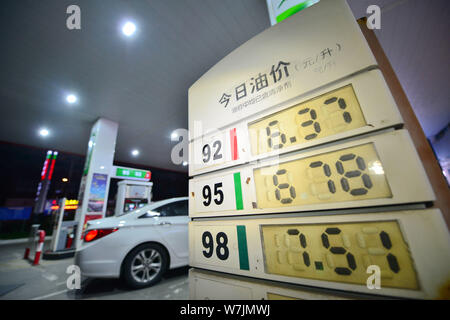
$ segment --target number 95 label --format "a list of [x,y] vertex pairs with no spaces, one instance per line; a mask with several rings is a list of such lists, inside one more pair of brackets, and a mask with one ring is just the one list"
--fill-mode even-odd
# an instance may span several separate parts
[[225,176],[202,180],[194,185],[193,189],[194,193],[195,208],[197,212],[204,212],[221,211],[236,210],[235,184],[240,182],[240,174],[238,179],[233,173]]

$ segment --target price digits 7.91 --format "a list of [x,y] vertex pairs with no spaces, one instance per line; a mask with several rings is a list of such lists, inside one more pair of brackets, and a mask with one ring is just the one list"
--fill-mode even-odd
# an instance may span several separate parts
[[262,231],[267,269],[269,273],[314,279],[365,284],[367,277],[366,268],[371,265],[376,265],[380,267],[384,285],[393,287],[412,288],[417,288],[417,279],[410,253],[397,223],[392,221],[328,224],[282,225],[270,225],[262,227]]

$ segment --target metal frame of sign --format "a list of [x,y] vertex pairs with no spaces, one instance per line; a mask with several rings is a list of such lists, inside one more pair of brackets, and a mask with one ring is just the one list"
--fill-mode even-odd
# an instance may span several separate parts
[[[334,83],[297,98],[291,100],[279,106],[255,115],[235,125],[213,133],[208,134],[189,143],[189,174],[193,176],[257,160],[262,158],[304,149],[334,141],[371,132],[390,127],[400,126],[403,122],[393,98],[380,71],[375,69]],[[342,131],[335,134],[309,140],[266,153],[253,155],[249,135],[249,125],[260,120],[292,108],[303,108],[307,106],[309,101],[350,85],[352,87],[366,124],[346,131]],[[207,159],[203,154],[206,147],[209,151]]]
[[[450,274],[450,238],[444,221],[439,209],[416,210],[320,216],[302,217],[287,215],[280,217],[260,219],[234,219],[210,220],[204,219],[192,221],[189,226],[190,266],[244,276],[323,288],[396,297],[437,299],[446,297]],[[414,280],[416,287],[407,289],[403,287],[383,287],[384,270],[381,271],[381,289],[370,289],[366,283],[357,284],[347,281],[349,275],[338,275],[338,280],[330,281],[281,275],[267,272],[266,251],[262,231],[264,226],[293,225],[297,227],[321,224],[326,225],[368,223],[396,222],[405,243],[411,259],[411,267],[415,272]],[[214,242],[212,254],[207,257],[208,250],[206,248],[210,243],[204,239],[204,233],[209,233]],[[357,246],[356,239],[352,238],[347,248],[352,251],[351,245]],[[219,259],[219,253],[224,255],[225,251],[224,246],[228,255]],[[392,248],[401,244],[393,241]],[[357,260],[359,267],[366,266]],[[402,272],[405,265],[400,265]]]
[[[406,130],[396,130],[359,139],[302,152],[297,152],[261,161],[256,164],[245,165],[193,178],[189,182],[189,213],[191,218],[196,218],[220,216],[230,216],[275,213],[294,212],[301,212],[347,208],[416,203],[433,201],[435,197],[424,170],[410,137]],[[302,159],[315,158],[345,149],[367,145],[369,144],[373,146],[381,164],[379,169],[386,179],[392,196],[366,199],[359,199],[355,196],[353,201],[323,201],[315,200],[312,193],[305,195],[301,194],[295,181],[290,181],[291,186],[297,187],[297,200],[302,201],[296,205],[285,204],[266,208],[258,208],[257,189],[266,188],[267,192],[269,186],[256,185],[255,174],[256,170],[266,170],[269,178],[272,170],[268,168]],[[370,176],[377,178],[377,172],[370,171]],[[341,177],[336,175],[330,178],[337,179]],[[336,179],[336,189],[340,186]],[[406,188],[406,186],[414,186],[414,188]],[[300,186],[305,189],[305,185]],[[305,197],[309,201],[304,201]]]

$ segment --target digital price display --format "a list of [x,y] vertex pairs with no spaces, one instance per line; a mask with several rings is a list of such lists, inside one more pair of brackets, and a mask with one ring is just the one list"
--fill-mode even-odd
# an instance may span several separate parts
[[299,150],[385,128],[393,127],[401,125],[402,121],[394,101],[387,88],[383,78],[379,70],[372,70],[337,83],[291,101],[264,113],[253,116],[227,128],[215,131],[190,143],[190,174],[206,173],[219,169],[293,151]]
[[365,144],[358,146],[303,159],[283,163],[268,167],[264,167],[254,170],[255,187],[257,195],[257,203],[259,208],[267,208],[282,207],[286,205],[300,205],[316,203],[384,198],[391,198],[392,196],[381,162],[378,158],[373,144]]
[[291,145],[295,145],[321,137],[329,136],[344,131],[346,131],[364,126],[366,123],[352,86],[349,85],[344,87],[320,96],[311,100],[292,107],[251,124],[249,128],[252,152],[254,154],[260,154],[284,148]]
[[[419,298],[445,298],[450,296],[449,286],[450,274],[450,240],[446,226],[439,210],[435,209],[369,213],[367,212],[338,215],[299,217],[288,217],[242,220],[225,219],[218,221],[201,219],[191,222],[189,227],[190,243],[190,265],[194,267],[264,279],[349,291],[391,296]],[[381,289],[376,289],[370,286],[373,282],[374,269],[378,270],[377,276]]]
[[[361,207],[407,203],[429,202],[434,200],[434,194],[426,179],[426,175],[410,138],[405,130],[398,130],[307,152],[293,154],[255,164],[248,165],[190,179],[190,217],[230,216],[252,214],[313,211],[341,208]],[[413,189],[404,187],[413,184]]]
[[[333,293],[317,288],[313,288],[296,285],[291,285],[281,284],[271,281],[253,279],[235,275],[223,274],[212,271],[191,268],[189,271],[189,299],[194,300],[309,300],[313,299],[316,300],[333,299],[340,300],[353,298],[357,298],[361,299],[363,297],[350,293],[345,293],[339,292]],[[369,299],[374,297],[364,294],[363,298]]]
[[418,289],[417,277],[409,251],[396,220],[387,222],[345,223],[346,224],[288,225],[262,226],[262,235],[266,269],[268,273],[298,277],[361,284],[365,284],[367,280],[366,269],[371,265],[376,265],[380,267],[384,286],[397,288]]

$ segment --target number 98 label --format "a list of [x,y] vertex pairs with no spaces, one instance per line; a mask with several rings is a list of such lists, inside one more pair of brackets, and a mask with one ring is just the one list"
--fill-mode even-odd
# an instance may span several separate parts
[[245,226],[200,226],[194,228],[193,231],[195,235],[195,260],[201,263],[236,269],[249,270],[247,243]]

